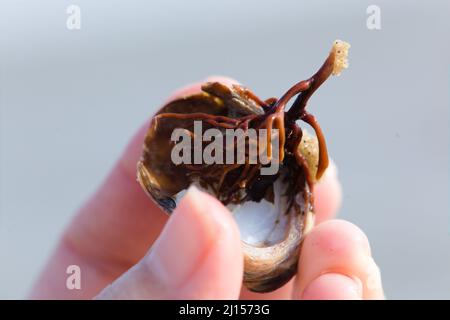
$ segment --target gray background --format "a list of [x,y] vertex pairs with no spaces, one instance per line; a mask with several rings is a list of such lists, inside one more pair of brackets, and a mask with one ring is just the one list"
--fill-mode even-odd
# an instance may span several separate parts
[[[375,258],[381,269],[387,296],[391,298],[450,298],[449,147],[449,19],[450,6],[448,1],[322,1],[120,1],[4,1],[0,3],[1,184],[0,249],[0,298],[24,298],[62,230],[78,207],[100,183],[133,133],[171,91],[185,84],[216,74],[233,76],[263,97],[278,96],[296,81],[306,78],[320,65],[334,39],[340,38],[351,43],[350,68],[339,78],[332,78],[310,102],[310,110],[315,113],[327,135],[332,156],[337,163],[344,190],[344,204],[339,216],[358,224],[368,234]],[[82,11],[81,31],[69,31],[66,27],[66,9],[69,4],[78,4]],[[381,7],[382,28],[379,32],[366,29],[366,8],[370,3]]]

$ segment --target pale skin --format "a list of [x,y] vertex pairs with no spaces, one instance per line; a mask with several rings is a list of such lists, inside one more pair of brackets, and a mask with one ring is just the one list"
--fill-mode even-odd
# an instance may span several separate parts
[[[252,293],[242,287],[243,261],[239,231],[229,211],[214,198],[196,189],[190,189],[170,218],[159,209],[142,190],[136,181],[136,166],[148,124],[145,124],[132,139],[121,157],[101,187],[77,213],[65,232],[32,290],[30,297],[36,299],[249,299],[384,299],[379,270],[371,256],[368,239],[358,227],[349,222],[334,219],[341,203],[341,190],[335,165],[331,165],[315,189],[316,225],[304,239],[297,276],[280,289],[268,294]],[[68,290],[66,286],[66,270],[68,265],[78,265],[81,269],[81,290]],[[200,91],[200,82],[176,91],[168,100]],[[235,83],[231,78],[213,77],[206,80]]]

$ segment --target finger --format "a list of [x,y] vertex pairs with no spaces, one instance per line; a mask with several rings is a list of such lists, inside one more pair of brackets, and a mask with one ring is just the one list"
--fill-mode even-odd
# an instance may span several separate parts
[[330,160],[330,164],[320,181],[315,185],[314,190],[315,202],[314,200],[315,216],[315,223],[316,225],[324,221],[331,219],[335,217],[342,203],[342,189],[340,183],[338,179],[337,168],[334,162]]
[[306,288],[302,295],[302,300],[362,300],[361,284],[358,281],[340,273],[326,273],[313,280]]
[[341,220],[332,220],[323,223],[314,228],[306,237],[302,247],[298,274],[293,293],[294,299],[301,299],[314,298],[318,299],[333,298],[347,298],[380,299],[384,298],[379,270],[371,256],[369,244],[366,236],[361,230],[351,223]]
[[161,235],[146,256],[137,264],[99,294],[97,299],[238,299],[239,293],[242,281],[243,265],[243,259],[238,228],[227,209],[216,199],[191,187],[171,217]]
[[[67,229],[55,251],[33,289],[30,297],[37,298],[90,298],[109,283],[141,259],[158,235],[167,220],[167,216],[147,197],[136,181],[136,165],[141,153],[143,141],[147,131],[148,123],[142,126],[131,140],[119,160],[98,190],[79,211]],[[66,271],[67,266],[73,264],[82,266],[85,282],[81,290],[67,290],[65,285],[67,276]],[[202,81],[176,91],[168,100],[200,92]],[[230,84],[234,80],[227,78],[214,77],[204,81],[222,81]]]
[[[85,255],[103,261],[107,261],[110,266],[119,266],[119,271],[123,273],[123,266],[128,267],[135,264],[144,254],[156,238],[167,220],[167,216],[148,198],[136,181],[136,165],[142,152],[142,146],[149,124],[145,124],[132,139],[115,167],[106,181],[96,194],[87,203],[78,214],[66,233],[66,239],[81,252]],[[200,92],[202,81],[176,91],[168,100]],[[228,82],[233,80],[226,78],[221,80]],[[95,240],[96,246],[91,245]]]

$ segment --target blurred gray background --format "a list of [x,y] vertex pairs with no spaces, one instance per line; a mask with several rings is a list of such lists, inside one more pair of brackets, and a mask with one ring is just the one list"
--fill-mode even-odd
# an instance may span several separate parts
[[[446,1],[278,1],[247,0],[207,1],[90,1],[86,0],[58,1],[36,1],[2,0],[0,4],[0,89],[1,124],[0,157],[0,298],[24,298],[66,224],[80,205],[99,185],[135,130],[146,120],[174,89],[207,76],[220,74],[234,77],[263,97],[278,96],[294,83],[311,75],[322,62],[335,38],[351,42],[350,67],[341,77],[330,79],[310,101],[309,108],[318,118],[327,136],[331,155],[337,164],[344,189],[344,203],[339,217],[352,221],[365,231],[370,239],[373,253],[381,269],[387,298],[450,298],[449,144],[449,111],[450,3]],[[81,7],[81,30],[71,31],[66,28],[66,9],[71,3]],[[381,8],[381,30],[368,31],[366,8],[373,3]]]

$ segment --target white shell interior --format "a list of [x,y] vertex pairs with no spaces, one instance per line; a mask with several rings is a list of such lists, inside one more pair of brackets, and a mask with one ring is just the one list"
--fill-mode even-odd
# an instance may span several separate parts
[[[287,208],[286,190],[286,186],[283,186],[280,177],[274,184],[274,204],[264,199],[259,202],[248,201],[240,205],[229,205],[228,208],[232,213],[238,225],[240,232],[242,241],[253,246],[269,246],[280,242],[285,238],[289,220],[289,215],[285,214]],[[185,195],[186,189],[175,195],[176,204]],[[209,193],[211,193],[211,190],[206,190],[195,183],[197,188]]]
[[239,227],[242,241],[253,246],[266,246],[275,244],[280,242],[285,238],[288,221],[289,216],[285,214],[286,210],[286,198],[284,195],[285,191],[280,180],[279,178],[274,185],[274,204],[264,199],[259,202],[249,201],[230,209],[232,212]]

